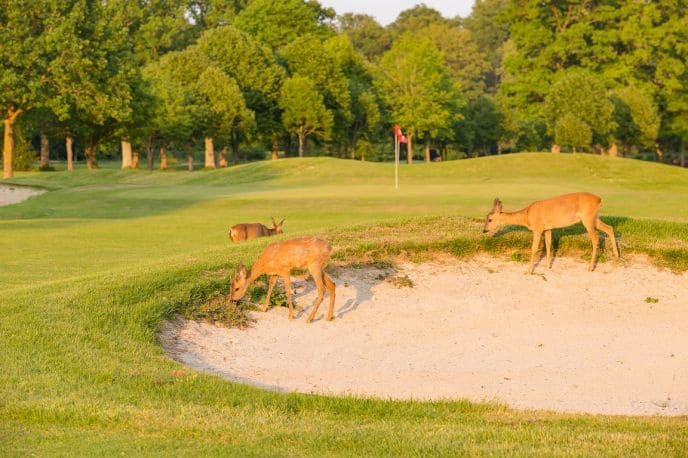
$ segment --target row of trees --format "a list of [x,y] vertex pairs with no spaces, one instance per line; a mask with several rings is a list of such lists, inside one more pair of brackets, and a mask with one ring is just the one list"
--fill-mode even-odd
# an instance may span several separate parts
[[160,167],[166,167],[168,150],[185,153],[192,169],[194,150],[203,145],[206,167],[224,166],[255,149],[303,155],[307,148],[342,157],[380,159],[391,157],[391,125],[400,123],[408,138],[409,162],[417,143],[422,143],[426,161],[433,147],[450,156],[489,154],[505,150],[592,149],[618,154],[683,150],[688,135],[688,16],[683,0],[644,2],[612,0],[477,0],[469,18],[447,18],[423,4],[402,12],[395,22],[384,28],[367,15],[340,15],[312,0],[3,0],[0,4],[0,58],[3,62],[0,91],[3,125],[3,175],[12,176],[14,144],[26,137],[40,138],[41,166],[49,167],[49,139],[64,139],[70,169],[74,138],[81,146],[89,168],[96,167],[98,148],[121,148],[123,167],[136,166],[135,157],[144,151],[150,168],[158,151]]

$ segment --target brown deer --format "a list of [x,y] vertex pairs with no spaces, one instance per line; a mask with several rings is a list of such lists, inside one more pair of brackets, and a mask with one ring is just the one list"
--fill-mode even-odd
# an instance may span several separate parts
[[231,227],[229,231],[229,237],[233,242],[251,240],[260,237],[269,236],[283,233],[282,226],[285,220],[283,219],[278,225],[273,218],[272,219],[273,227],[269,228],[261,223],[249,223],[237,224]]
[[267,274],[269,278],[268,290],[262,311],[267,311],[272,291],[278,276],[283,279],[289,310],[289,320],[293,319],[293,309],[291,297],[291,283],[290,274],[292,269],[307,269],[315,282],[318,294],[312,310],[308,317],[307,322],[312,321],[324,297],[325,287],[327,287],[330,298],[329,308],[327,316],[328,321],[333,319],[335,296],[335,284],[332,280],[324,271],[324,267],[328,260],[332,249],[330,245],[322,239],[314,237],[302,237],[274,243],[268,245],[248,272],[241,262],[237,267],[234,277],[231,282],[231,288],[230,297],[232,301],[237,301],[243,298],[249,285],[261,275]]
[[533,273],[541,237],[544,231],[547,257],[547,268],[551,268],[551,251],[552,229],[567,227],[577,223],[582,222],[592,242],[592,256],[588,270],[592,271],[595,267],[598,251],[599,237],[596,230],[600,230],[606,233],[612,244],[612,248],[615,256],[620,257],[613,228],[600,220],[598,215],[601,202],[601,197],[585,192],[577,192],[534,202],[523,209],[515,212],[502,212],[502,203],[497,197],[494,201],[493,208],[487,216],[483,233],[493,232],[505,225],[514,225],[525,226],[533,232],[533,239],[530,265],[527,274]]

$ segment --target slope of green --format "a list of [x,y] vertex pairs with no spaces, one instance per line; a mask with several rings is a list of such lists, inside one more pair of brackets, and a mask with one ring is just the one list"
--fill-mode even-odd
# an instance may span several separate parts
[[[584,155],[553,155],[536,153],[400,167],[400,190],[393,190],[393,166],[322,158],[253,163],[224,170],[188,172],[162,172],[105,170],[22,174],[11,183],[43,187],[50,191],[18,205],[0,208],[0,348],[0,445],[5,455],[217,454],[243,455],[305,454],[464,454],[681,455],[688,445],[687,418],[629,418],[514,411],[492,404],[395,402],[270,393],[190,371],[165,357],[154,339],[159,323],[207,292],[224,288],[229,271],[239,260],[250,264],[269,239],[230,245],[226,232],[229,224],[287,217],[284,237],[318,232],[332,240],[337,262],[356,262],[363,253],[381,258],[404,250],[419,253],[437,249],[464,256],[480,251],[518,258],[528,251],[530,232],[514,230],[494,238],[481,237],[482,220],[498,194],[507,209],[518,209],[533,200],[582,189],[603,196],[602,218],[614,225],[624,254],[645,253],[657,262],[677,270],[688,270],[688,171],[636,161]],[[558,255],[589,256],[589,243],[580,226],[557,232]]]

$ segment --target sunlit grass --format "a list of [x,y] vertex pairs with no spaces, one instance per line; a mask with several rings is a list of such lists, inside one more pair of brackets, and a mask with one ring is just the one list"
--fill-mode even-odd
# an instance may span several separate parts
[[[480,230],[493,198],[499,195],[507,209],[517,209],[535,199],[582,189],[603,196],[602,218],[616,228],[623,256],[646,254],[655,263],[680,271],[688,270],[688,174],[685,170],[635,161],[583,155],[528,154],[402,167],[400,190],[394,190],[391,164],[371,164],[322,158],[255,163],[223,170],[188,173],[180,170],[162,172],[105,170],[22,174],[12,182],[43,187],[51,191],[16,206],[0,208],[0,348],[0,450],[9,455],[128,455],[157,454],[302,455],[353,454],[361,455],[484,454],[515,455],[682,455],[688,446],[687,418],[630,418],[514,411],[499,405],[462,402],[395,402],[274,393],[231,383],[187,369],[165,357],[155,339],[160,323],[192,304],[207,301],[214,314],[213,296],[225,292],[227,278],[238,261],[251,264],[270,238],[231,245],[226,232],[230,224],[286,217],[284,238],[304,234],[321,234],[334,245],[333,263],[392,262],[400,255],[416,261],[439,251],[466,258],[480,252],[515,260],[528,253],[532,233],[511,228],[498,237],[484,237]],[[590,243],[580,225],[554,232],[557,256],[589,257]],[[611,253],[605,246],[601,262]]]

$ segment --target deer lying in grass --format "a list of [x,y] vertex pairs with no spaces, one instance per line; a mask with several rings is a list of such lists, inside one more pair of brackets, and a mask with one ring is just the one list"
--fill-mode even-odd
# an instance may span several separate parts
[[333,319],[335,296],[335,284],[324,271],[324,267],[328,260],[332,249],[328,243],[321,239],[314,237],[303,237],[269,244],[253,265],[249,271],[240,263],[231,282],[231,288],[230,297],[232,301],[237,301],[243,298],[249,285],[261,275],[267,274],[269,278],[268,290],[262,311],[267,311],[272,291],[278,276],[282,277],[289,308],[289,320],[293,319],[293,309],[291,297],[291,283],[290,274],[292,269],[307,269],[315,281],[318,295],[306,322],[311,322],[314,318],[320,304],[324,297],[325,287],[327,287],[330,298],[329,308],[327,316],[328,321]]
[[282,226],[284,222],[284,218],[279,224],[275,223],[274,218],[272,218],[273,227],[271,228],[259,223],[250,223],[238,224],[231,227],[229,231],[229,237],[233,242],[251,240],[260,237],[269,236],[283,233]]
[[494,201],[493,207],[487,217],[483,233],[493,232],[505,225],[516,225],[525,226],[533,232],[533,238],[530,264],[527,273],[533,273],[541,237],[544,231],[547,257],[547,267],[551,268],[551,251],[552,229],[567,227],[577,223],[582,222],[592,242],[592,256],[588,270],[592,271],[595,267],[598,251],[599,237],[596,230],[600,230],[606,233],[612,244],[612,248],[615,256],[620,257],[614,233],[613,228],[600,220],[598,215],[601,202],[601,198],[590,193],[580,192],[560,196],[535,202],[523,209],[515,212],[502,212],[502,203],[497,197]]

